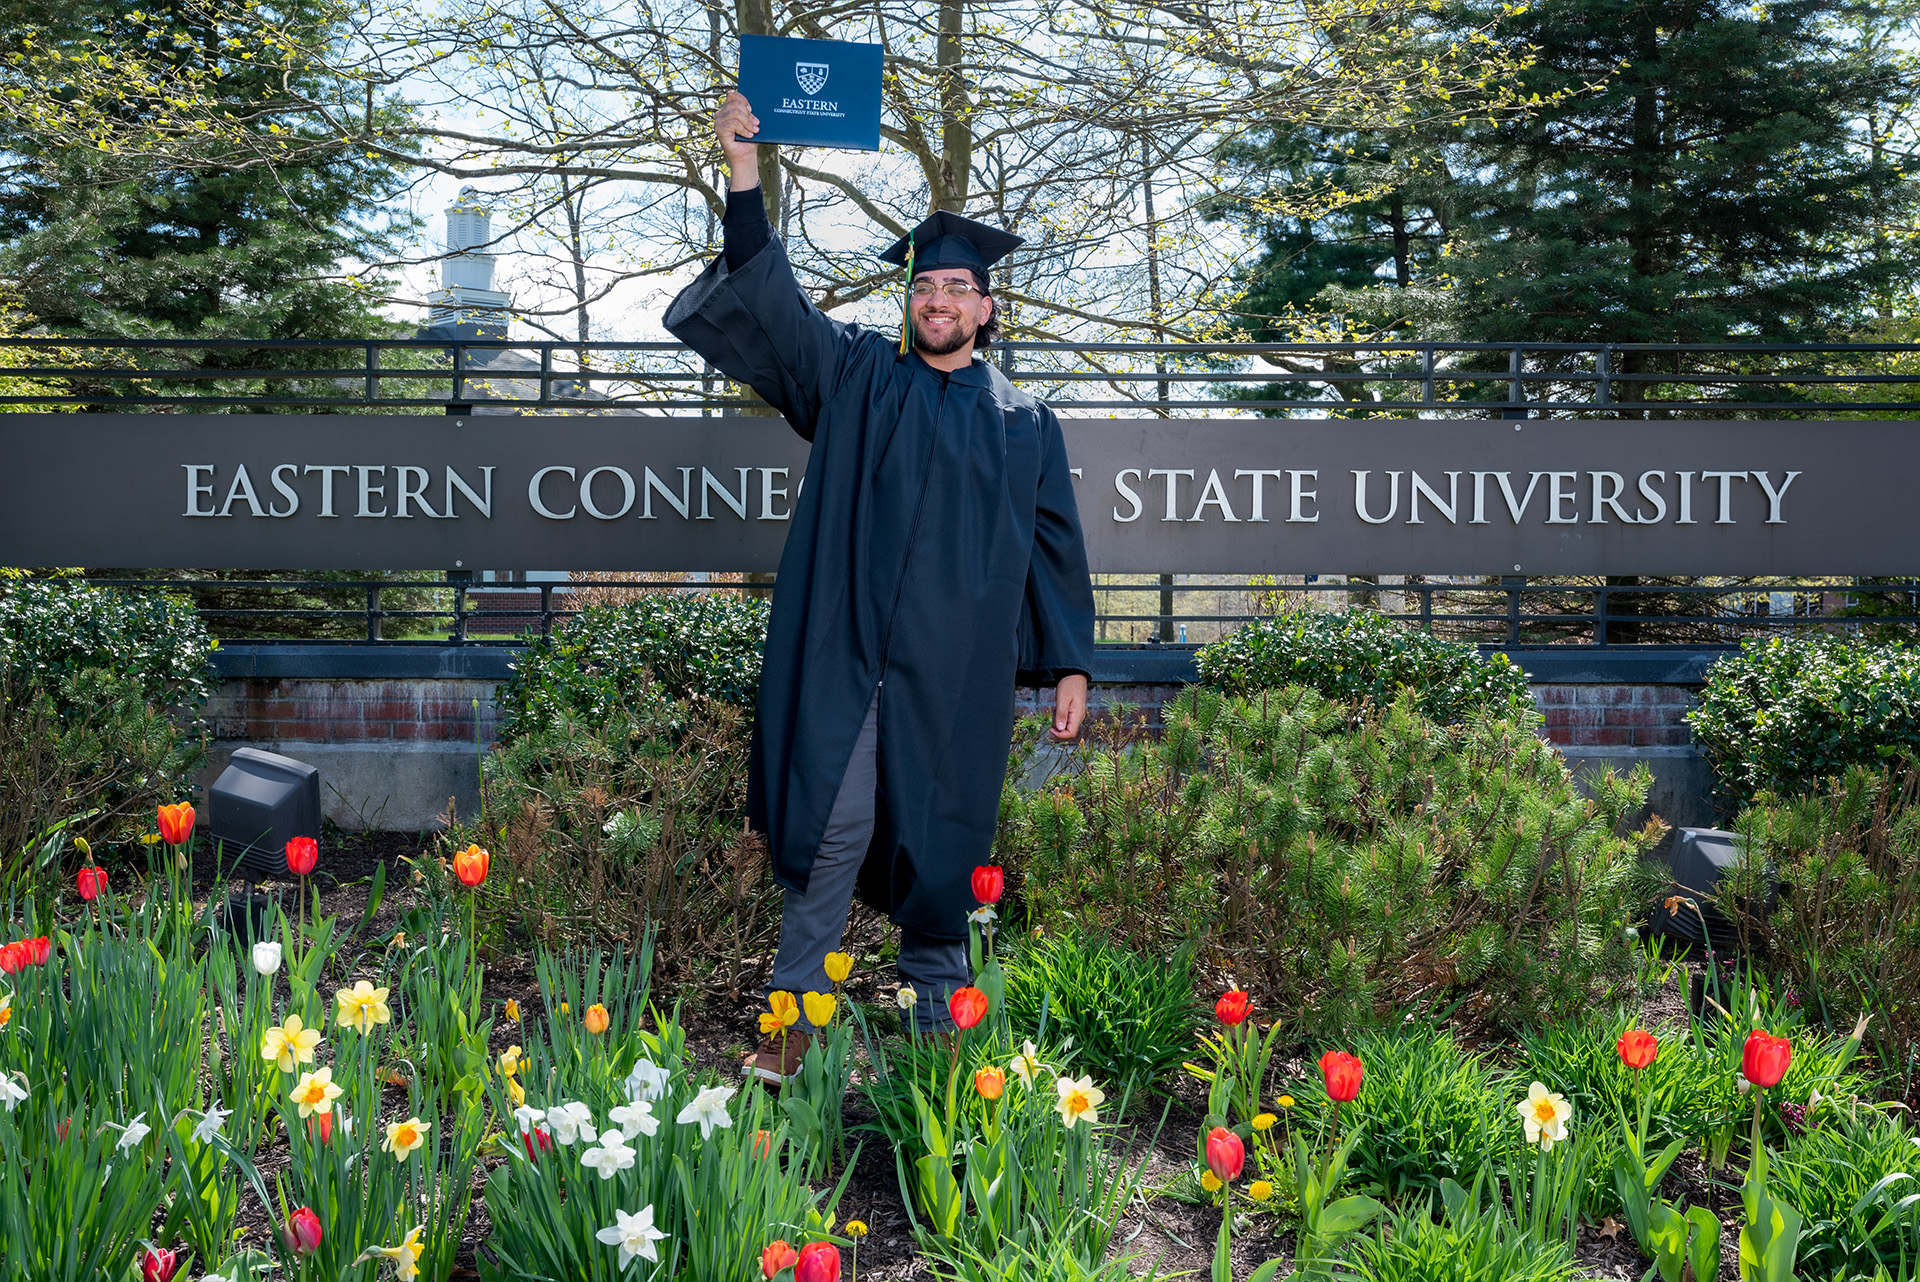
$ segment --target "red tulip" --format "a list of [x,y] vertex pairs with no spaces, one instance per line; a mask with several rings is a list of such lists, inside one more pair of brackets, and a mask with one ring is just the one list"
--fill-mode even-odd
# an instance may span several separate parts
[[1242,1024],[1247,1018],[1250,1012],[1250,997],[1246,992],[1235,989],[1224,993],[1217,1001],[1215,1011],[1217,1020],[1224,1025],[1235,1026]]
[[784,1240],[776,1240],[763,1249],[761,1256],[761,1265],[764,1278],[771,1280],[782,1270],[795,1267],[799,1258],[798,1253]]
[[102,867],[83,867],[78,871],[76,882],[77,890],[82,900],[90,902],[106,889],[107,873]]
[[1216,1177],[1225,1184],[1239,1177],[1243,1170],[1245,1161],[1244,1143],[1236,1133],[1223,1127],[1215,1126],[1207,1135],[1205,1146],[1206,1160],[1209,1168]]
[[536,1126],[529,1131],[522,1131],[523,1144],[530,1160],[537,1160],[539,1153],[550,1151],[553,1145],[550,1134],[545,1128]]
[[141,1263],[142,1282],[170,1282],[178,1266],[178,1250],[150,1248],[143,1255]]
[[998,865],[975,866],[971,876],[972,891],[977,901],[983,905],[995,904],[1001,899],[1004,892],[1004,870]]
[[285,850],[286,861],[290,872],[294,875],[303,877],[309,875],[316,866],[319,852],[317,842],[314,838],[301,836],[290,839]]
[[158,826],[163,842],[176,846],[187,844],[195,823],[195,811],[191,804],[183,803],[158,806]]
[[1350,1102],[1356,1098],[1361,1086],[1364,1074],[1363,1065],[1357,1057],[1345,1052],[1329,1051],[1322,1056],[1319,1062],[1328,1098],[1336,1102]]
[[25,939],[22,943],[27,953],[27,960],[34,965],[44,965],[48,962],[50,955],[50,940],[48,936],[42,936]]
[[836,1246],[825,1242],[814,1242],[801,1247],[795,1267],[795,1282],[838,1282],[841,1276],[841,1263]]
[[949,998],[950,1012],[958,1028],[965,1031],[979,1024],[987,1012],[989,998],[979,989],[969,985],[955,990]]
[[1657,1055],[1658,1042],[1654,1036],[1641,1029],[1631,1029],[1618,1038],[1617,1049],[1621,1059],[1628,1067],[1636,1070],[1643,1069],[1653,1063]]
[[331,1142],[334,1112],[330,1111],[326,1113],[318,1113],[308,1119],[309,1140],[324,1144]]
[[320,1244],[323,1236],[321,1222],[311,1209],[303,1206],[292,1211],[282,1235],[288,1248],[298,1255],[307,1256],[315,1252]]
[[1791,1062],[1792,1050],[1788,1039],[1771,1035],[1762,1030],[1755,1030],[1750,1033],[1743,1049],[1742,1062],[1742,1074],[1755,1086],[1765,1089],[1778,1085],[1786,1073]]
[[15,942],[0,945],[0,973],[14,974],[29,963],[28,951],[22,943]]

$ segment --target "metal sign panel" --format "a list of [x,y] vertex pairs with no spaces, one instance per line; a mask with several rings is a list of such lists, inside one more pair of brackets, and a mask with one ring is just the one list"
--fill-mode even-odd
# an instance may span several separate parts
[[[1063,424],[1095,572],[1579,574],[1909,574],[1920,566],[1920,532],[1907,505],[1920,460],[1920,425],[1904,422],[1755,422],[1066,419]],[[740,418],[0,414],[0,564],[146,568],[397,569],[767,570],[775,568],[809,448],[778,419]]]

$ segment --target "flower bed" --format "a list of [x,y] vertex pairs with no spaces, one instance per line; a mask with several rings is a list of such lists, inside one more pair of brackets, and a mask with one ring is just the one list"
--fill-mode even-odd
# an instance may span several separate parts
[[[293,893],[272,907],[195,896],[181,852],[194,840],[190,809],[162,810],[146,879],[100,865],[83,845],[55,893],[17,897],[0,959],[0,1254],[8,1276],[54,1279],[290,1278],[825,1279],[829,1277],[1108,1280],[1196,1269],[1213,1277],[1566,1278],[1601,1271],[1703,1278],[1734,1266],[1742,1277],[1843,1276],[1913,1278],[1920,1253],[1912,1130],[1877,1104],[1853,1037],[1825,1036],[1757,974],[1717,990],[1742,996],[1695,1024],[1673,1005],[1686,968],[1654,957],[1600,1009],[1473,1049],[1430,1020],[1304,1042],[1283,993],[1216,989],[1202,1006],[1151,982],[1157,962],[1088,936],[1065,948],[995,936],[1008,879],[989,869],[975,879],[974,984],[952,995],[953,1039],[910,1038],[895,1030],[899,1006],[935,998],[876,986],[870,938],[827,960],[832,989],[699,1010],[709,993],[655,988],[651,937],[618,951],[515,954],[483,902],[505,874],[479,845],[420,857],[392,888],[380,862],[362,889],[322,891],[331,851],[292,849]],[[756,1034],[792,1029],[802,1014],[823,1029],[786,1087],[749,1084],[728,1054]],[[1094,959],[1110,1006],[1053,1013],[1077,952]],[[1184,1067],[1156,1049],[1168,1037],[1186,1041]]]

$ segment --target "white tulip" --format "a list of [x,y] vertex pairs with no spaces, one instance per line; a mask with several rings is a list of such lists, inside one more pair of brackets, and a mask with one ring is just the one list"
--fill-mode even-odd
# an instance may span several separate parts
[[252,945],[251,958],[253,967],[261,976],[271,976],[279,971],[283,958],[283,949],[280,942],[273,940],[261,940]]

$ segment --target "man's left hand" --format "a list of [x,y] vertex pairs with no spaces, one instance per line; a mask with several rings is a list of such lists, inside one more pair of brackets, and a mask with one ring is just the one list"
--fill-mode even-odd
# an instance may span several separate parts
[[1051,734],[1056,741],[1068,741],[1077,737],[1086,714],[1088,690],[1087,676],[1075,673],[1062,678],[1056,685],[1054,719]]

